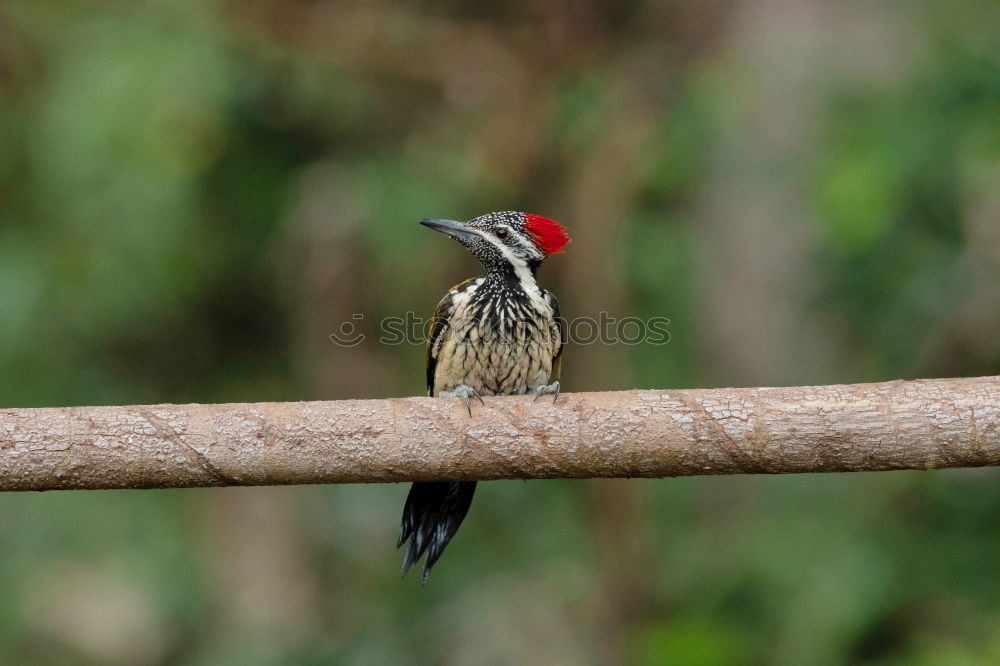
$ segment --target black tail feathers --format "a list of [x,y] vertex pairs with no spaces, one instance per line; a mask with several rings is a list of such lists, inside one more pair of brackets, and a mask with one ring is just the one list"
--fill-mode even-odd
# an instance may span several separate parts
[[477,482],[420,482],[412,485],[405,504],[402,518],[400,535],[397,545],[397,549],[409,540],[402,567],[402,575],[426,553],[421,580],[426,581],[431,569],[459,528],[470,507]]

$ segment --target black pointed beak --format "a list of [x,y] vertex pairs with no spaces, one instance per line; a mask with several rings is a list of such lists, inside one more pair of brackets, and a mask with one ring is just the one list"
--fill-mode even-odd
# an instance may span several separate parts
[[464,223],[456,221],[440,219],[422,219],[420,224],[453,237],[461,241],[472,240],[481,236],[479,232],[469,228]]

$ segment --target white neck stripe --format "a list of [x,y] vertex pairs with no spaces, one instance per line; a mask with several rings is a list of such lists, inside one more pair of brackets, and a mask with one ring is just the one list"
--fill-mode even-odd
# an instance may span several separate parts
[[528,296],[534,301],[543,301],[540,290],[534,277],[525,261],[515,256],[511,250],[505,245],[496,240],[491,236],[484,234],[483,237],[495,246],[513,267],[521,287]]

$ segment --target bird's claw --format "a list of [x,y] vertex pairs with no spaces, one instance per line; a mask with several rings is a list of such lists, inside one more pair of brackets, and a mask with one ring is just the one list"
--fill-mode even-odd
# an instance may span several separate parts
[[476,398],[485,407],[485,403],[480,394],[475,389],[468,385],[463,384],[458,386],[453,391],[442,391],[437,394],[438,397],[457,397],[462,399],[468,411],[469,416],[471,417],[471,398]]
[[534,401],[537,401],[543,394],[554,394],[553,404],[558,400],[560,393],[560,381],[555,381],[550,384],[537,387],[534,392],[535,393],[535,397]]

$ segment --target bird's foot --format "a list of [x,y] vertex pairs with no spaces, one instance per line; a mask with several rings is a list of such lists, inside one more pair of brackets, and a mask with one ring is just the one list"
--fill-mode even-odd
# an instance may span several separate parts
[[453,391],[441,391],[437,393],[437,397],[457,397],[462,399],[468,411],[471,418],[471,398],[476,398],[481,404],[486,405],[480,395],[475,389],[468,385],[463,384],[458,386]]
[[534,391],[535,395],[535,400],[536,402],[540,396],[547,394],[554,394],[553,403],[557,401],[560,394],[560,381],[555,381],[550,384],[537,387]]

